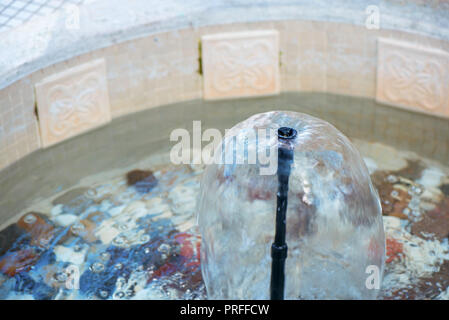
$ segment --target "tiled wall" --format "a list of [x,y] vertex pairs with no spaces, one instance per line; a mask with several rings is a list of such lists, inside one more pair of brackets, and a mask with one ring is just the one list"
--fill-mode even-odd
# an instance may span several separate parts
[[214,100],[246,97],[265,96],[278,94],[280,90],[279,71],[279,31],[274,30],[264,30],[218,33],[201,36],[201,54],[203,81],[203,98],[207,100]]
[[21,158],[40,147],[40,141],[37,121],[34,108],[34,96],[32,84],[29,78],[17,82],[4,90],[0,91],[0,168],[3,168]]
[[0,33],[24,23],[36,16],[44,16],[57,11],[68,7],[82,4],[85,0],[40,0],[36,1],[22,0],[0,0]]
[[[38,119],[35,113],[35,85],[50,76],[97,59],[104,59],[106,66],[106,76],[109,95],[110,113],[113,118],[165,104],[203,98],[203,77],[200,71],[199,59],[200,55],[199,44],[202,36],[216,33],[258,30],[277,30],[279,34],[280,62],[280,91],[326,92],[345,95],[373,98],[379,97],[377,72],[378,64],[378,38],[391,39],[449,52],[449,42],[391,30],[369,30],[363,27],[337,23],[305,21],[284,21],[212,26],[199,29],[188,29],[164,33],[128,41],[73,58],[36,72],[0,91],[0,169],[5,167],[42,146],[39,129]],[[449,116],[449,108],[448,101],[442,101],[442,111],[436,115]],[[434,149],[438,139],[429,139],[429,149]],[[443,91],[448,92],[448,83],[443,83]],[[385,103],[397,105],[394,101],[377,100]],[[428,137],[433,137],[433,128],[429,128]],[[424,86],[424,92],[435,90]],[[433,110],[419,110],[427,113]]]

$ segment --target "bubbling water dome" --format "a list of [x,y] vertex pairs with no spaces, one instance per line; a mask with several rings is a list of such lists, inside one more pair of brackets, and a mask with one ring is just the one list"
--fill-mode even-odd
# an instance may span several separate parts
[[[217,161],[208,165],[203,175],[198,206],[198,222],[202,238],[201,256],[203,276],[209,299],[270,299],[270,285],[276,254],[272,249],[277,225],[276,216],[279,209],[280,185],[281,181],[279,169],[283,164],[277,163],[278,171],[262,174],[266,164],[258,160],[267,155],[266,146],[278,153],[286,148],[292,151],[292,160],[289,164],[288,191],[285,221],[285,240],[288,248],[284,271],[283,298],[288,299],[372,299],[377,297],[383,273],[385,256],[385,239],[379,197],[371,182],[367,169],[359,153],[347,138],[333,126],[324,121],[304,114],[293,112],[274,111],[255,115],[237,125],[227,132],[221,144],[216,150],[227,154],[230,150],[234,161]],[[277,132],[282,127],[293,129],[294,137],[287,142],[279,136],[261,139],[260,135],[248,133],[263,129]],[[258,161],[250,162],[252,152],[256,152]],[[235,152],[241,148],[246,152]]]

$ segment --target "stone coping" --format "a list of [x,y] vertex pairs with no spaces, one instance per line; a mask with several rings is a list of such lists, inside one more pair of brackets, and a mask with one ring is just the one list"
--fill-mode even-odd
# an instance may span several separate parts
[[312,2],[303,0],[242,0],[238,1],[218,0],[166,0],[162,1],[154,0],[97,0],[86,3],[79,8],[79,28],[68,25],[73,13],[61,10],[47,17],[37,17],[18,28],[1,33],[0,50],[0,89],[40,69],[85,53],[131,39],[166,31],[191,27],[196,28],[211,25],[252,22],[293,20],[338,22],[356,25],[364,25],[367,19],[366,8],[372,4],[379,8],[380,20],[380,28],[402,31],[449,41],[449,3],[445,1],[424,1],[420,0],[406,1],[393,0],[373,1],[316,0]]

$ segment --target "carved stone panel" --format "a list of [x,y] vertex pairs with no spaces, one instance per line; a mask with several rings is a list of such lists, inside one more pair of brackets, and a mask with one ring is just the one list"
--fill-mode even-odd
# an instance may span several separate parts
[[376,100],[380,102],[407,108],[412,108],[429,113],[449,116],[449,53],[442,50],[419,46],[419,45],[381,38],[378,42],[378,55],[377,88]]
[[106,68],[104,59],[99,59],[64,71],[46,78],[36,84],[36,95],[41,138],[43,146],[47,147],[107,123],[111,120],[109,101],[106,77]]
[[204,79],[204,99],[217,99],[241,97],[271,95],[279,93],[279,36],[277,30],[262,30],[260,31],[236,32],[207,35],[202,37],[202,67]]

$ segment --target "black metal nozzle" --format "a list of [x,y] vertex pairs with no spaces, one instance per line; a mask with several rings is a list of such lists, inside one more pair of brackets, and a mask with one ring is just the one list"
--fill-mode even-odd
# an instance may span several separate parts
[[[280,143],[278,150],[278,166],[277,170],[278,182],[277,204],[276,215],[276,225],[275,238],[271,248],[272,264],[271,281],[270,288],[272,300],[284,300],[285,266],[285,261],[287,257],[288,248],[286,242],[286,214],[288,199],[288,185],[291,168],[291,164],[293,163],[293,148],[288,144]],[[286,142],[282,140],[294,139],[298,133],[295,129],[287,127],[282,127],[278,129],[278,137],[280,142]]]
[[298,132],[294,129],[289,127],[282,127],[278,129],[278,135],[279,139],[293,139],[296,137],[297,133]]

